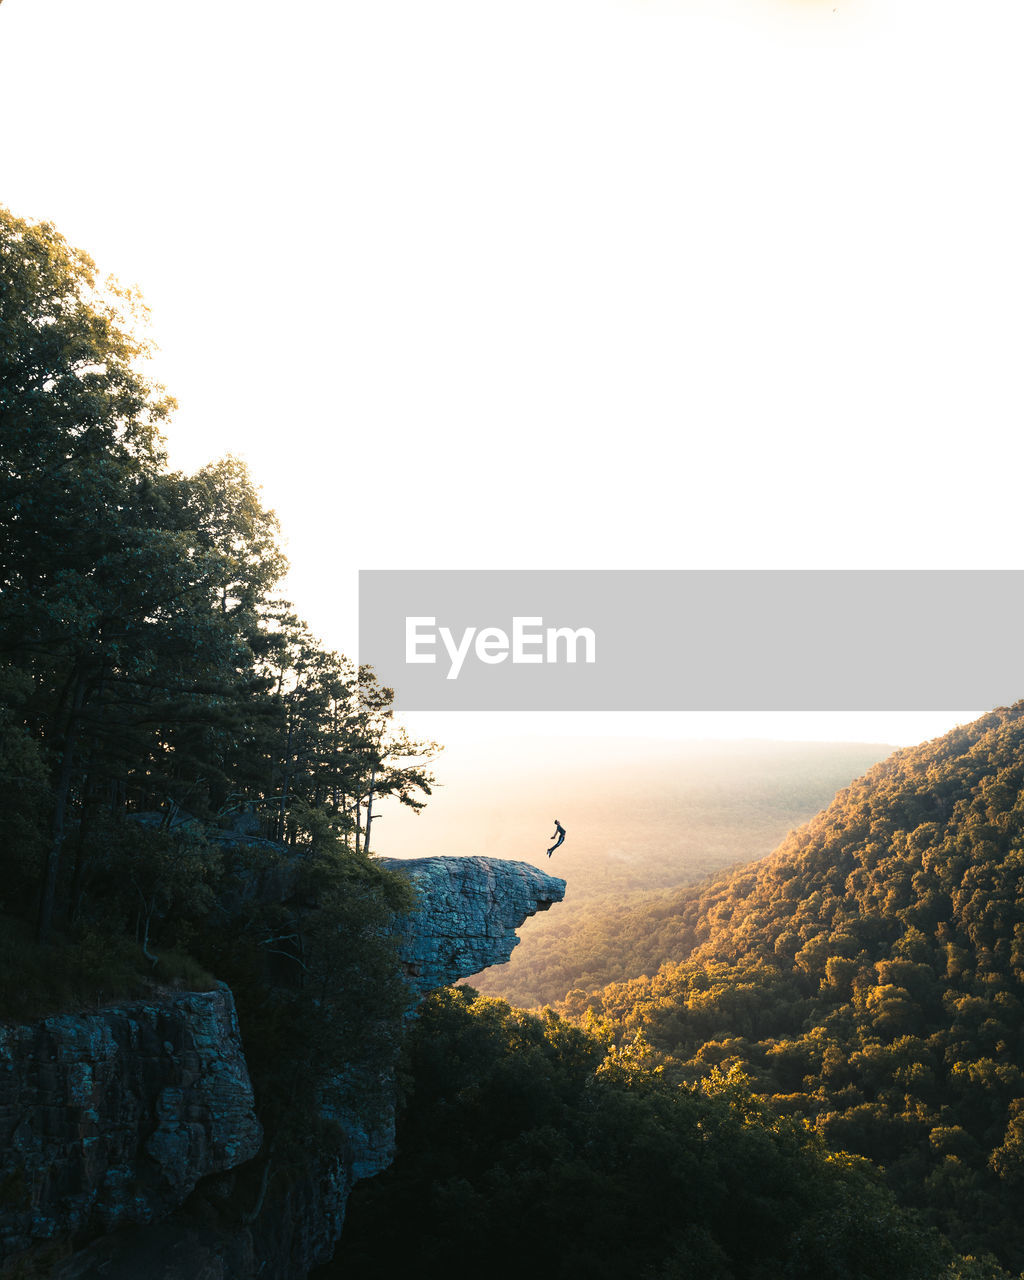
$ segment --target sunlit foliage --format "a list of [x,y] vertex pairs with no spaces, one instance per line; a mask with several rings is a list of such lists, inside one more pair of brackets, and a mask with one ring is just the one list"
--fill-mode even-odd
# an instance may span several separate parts
[[667,1078],[695,1082],[718,1070],[742,1069],[757,1094],[779,1115],[804,1115],[830,1147],[863,1154],[885,1168],[886,1180],[904,1204],[918,1207],[966,1253],[994,1252],[1016,1272],[1024,1267],[1024,1233],[1019,1216],[1024,1082],[1024,704],[1016,704],[920,747],[899,752],[841,793],[819,817],[789,838],[769,860],[744,867],[693,893],[683,916],[693,950],[651,976],[567,995],[562,1011],[608,1024],[619,1038],[642,1033],[658,1051]]

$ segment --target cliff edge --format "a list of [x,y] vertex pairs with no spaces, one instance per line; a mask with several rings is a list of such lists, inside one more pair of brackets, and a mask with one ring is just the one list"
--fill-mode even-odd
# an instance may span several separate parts
[[[328,1156],[310,1145],[308,1169],[291,1169],[287,1180],[271,1179],[260,1211],[241,1222],[215,1208],[230,1190],[231,1170],[241,1169],[259,1153],[261,1138],[231,992],[225,987],[209,993],[179,993],[87,1014],[65,1014],[32,1024],[0,1024],[0,1263],[57,1241],[75,1251],[50,1272],[63,1280],[131,1280],[147,1274],[174,1280],[301,1280],[331,1256],[343,1226],[346,1199],[354,1181],[385,1169],[393,1157],[395,1100],[390,1081],[376,1080],[375,1102],[360,1114],[333,1115],[346,1133],[345,1152]],[[408,876],[416,888],[417,906],[395,923],[398,950],[414,1003],[431,990],[508,960],[518,941],[515,930],[529,917],[563,899],[566,883],[527,863],[479,856],[378,860],[389,870]],[[286,898],[295,879],[283,854],[275,885]]]
[[481,856],[440,856],[406,860],[379,858],[380,865],[409,877],[417,892],[418,908],[398,922],[399,952],[410,984],[419,996],[491,966],[507,962],[519,940],[516,930],[526,919],[564,899],[565,881],[547,874],[528,863]]

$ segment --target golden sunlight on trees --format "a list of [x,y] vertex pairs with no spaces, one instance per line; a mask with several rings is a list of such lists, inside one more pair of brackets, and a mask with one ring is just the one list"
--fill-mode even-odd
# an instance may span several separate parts
[[920,1212],[967,1254],[995,1254],[1014,1274],[1024,1266],[1024,1233],[1015,1207],[1021,1175],[1024,1008],[1024,702],[916,748],[901,750],[843,791],[821,815],[789,837],[771,857],[692,890],[680,913],[692,939],[687,957],[652,974],[592,992],[572,991],[560,1007],[568,1015],[599,1020],[623,1044],[640,1034],[658,1054],[664,1079],[693,1085],[723,1070],[742,1071],[754,1093],[777,1115],[805,1116],[830,1147],[857,1153],[884,1166],[886,1183],[904,1205]]

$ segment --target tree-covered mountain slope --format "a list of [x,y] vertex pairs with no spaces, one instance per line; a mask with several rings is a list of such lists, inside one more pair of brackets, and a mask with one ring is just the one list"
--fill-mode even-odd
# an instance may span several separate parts
[[718,1067],[743,1072],[778,1112],[805,1114],[832,1147],[863,1154],[881,1164],[903,1203],[921,1208],[964,1252],[994,1251],[1013,1271],[1024,1269],[1024,1232],[1019,1211],[1024,1181],[1024,703],[1017,703],[916,748],[899,751],[842,792],[822,814],[786,839],[772,857],[728,874],[694,894],[684,921],[696,944],[688,958],[591,996],[574,990],[563,1007],[576,1016],[605,1018],[624,1034],[642,1029],[668,1058],[670,1072],[692,1080]]

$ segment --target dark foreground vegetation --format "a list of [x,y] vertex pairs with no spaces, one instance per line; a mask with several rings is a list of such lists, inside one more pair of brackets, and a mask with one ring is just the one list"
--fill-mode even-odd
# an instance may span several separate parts
[[415,1093],[399,1127],[399,1157],[390,1171],[355,1189],[339,1254],[320,1274],[366,1278],[414,1273],[513,1280],[527,1273],[569,1280],[634,1276],[654,1280],[776,1280],[833,1280],[996,1276],[999,1271],[955,1257],[940,1236],[900,1209],[869,1162],[834,1152],[799,1119],[774,1114],[735,1079],[716,1072],[694,1087],[670,1082],[641,1036],[614,1045],[607,1032],[586,1032],[548,1011],[540,1018],[460,988],[437,993],[424,1005],[410,1040],[409,1063]]

